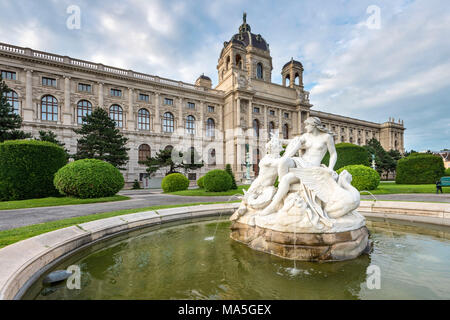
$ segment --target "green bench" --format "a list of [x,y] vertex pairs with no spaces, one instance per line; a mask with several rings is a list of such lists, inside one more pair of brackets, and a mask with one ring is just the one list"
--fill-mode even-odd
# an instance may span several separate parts
[[439,181],[436,184],[437,189],[436,192],[437,194],[440,190],[443,194],[442,187],[449,187],[450,185],[450,177],[441,177]]

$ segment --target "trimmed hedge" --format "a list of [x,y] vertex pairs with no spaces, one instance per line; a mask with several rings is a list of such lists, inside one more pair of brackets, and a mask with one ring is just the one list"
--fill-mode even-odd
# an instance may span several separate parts
[[359,191],[366,190],[375,190],[378,186],[380,182],[380,176],[377,171],[367,166],[361,165],[350,165],[341,168],[336,171],[339,175],[343,170],[347,170],[352,176],[352,180],[351,184]]
[[206,191],[213,192],[218,192],[230,190],[232,186],[232,179],[231,177],[226,171],[218,169],[216,169],[208,172],[204,177],[204,186]]
[[433,184],[443,176],[444,176],[445,170],[443,161],[441,157],[431,154],[414,154],[413,156],[409,156],[398,161],[396,171],[396,184]]
[[450,176],[450,168],[446,168],[448,169],[445,169],[444,176]]
[[80,198],[96,198],[113,196],[124,187],[124,180],[123,176],[119,170],[109,163],[96,159],[82,159],[70,163],[63,167],[55,174],[54,183],[55,187],[64,195]]
[[49,142],[32,140],[14,140],[0,143],[0,201],[40,198],[59,195],[53,184],[54,174],[67,163],[67,155],[63,148],[55,144]]
[[[359,165],[370,166],[369,159],[369,154],[366,149],[360,146],[354,144],[348,143],[340,143],[336,144],[337,160],[334,170],[337,170],[345,166],[350,165]],[[330,157],[329,152],[327,152],[322,161],[322,163],[328,166]]]
[[203,176],[197,180],[197,184],[199,188],[203,189],[204,187],[204,176]]
[[162,181],[161,186],[164,192],[171,192],[178,191],[187,190],[189,186],[189,181],[187,177],[180,173],[173,173],[164,177]]

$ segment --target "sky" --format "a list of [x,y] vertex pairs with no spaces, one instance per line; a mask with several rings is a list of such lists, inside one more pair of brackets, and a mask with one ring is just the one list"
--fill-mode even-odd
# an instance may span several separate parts
[[[186,1],[138,0],[0,0],[0,42],[31,48],[191,83],[202,73],[210,77],[215,87],[218,78],[216,66],[224,41],[229,41],[238,30],[244,11],[253,33],[260,34],[269,44],[273,61],[272,82],[281,84],[281,67],[292,58],[302,62],[304,69],[304,86],[310,93],[313,109],[380,123],[392,118],[404,120],[405,128],[405,149],[419,151],[430,150],[437,151],[450,147],[450,0],[295,0],[261,1],[223,0],[219,1],[207,0]],[[73,17],[73,6],[79,8],[79,27]]]

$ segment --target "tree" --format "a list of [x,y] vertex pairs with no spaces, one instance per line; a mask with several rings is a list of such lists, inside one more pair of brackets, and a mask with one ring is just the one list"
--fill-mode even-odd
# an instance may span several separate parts
[[127,152],[129,150],[126,146],[128,139],[124,137],[116,127],[115,123],[104,109],[97,108],[90,114],[82,118],[83,122],[82,128],[78,129],[74,129],[74,132],[82,136],[78,140],[78,150],[74,156],[75,160],[83,159],[87,158],[103,160],[111,164],[118,169],[123,170],[129,158]]
[[378,140],[373,137],[367,144],[364,148],[369,152],[370,156],[370,162],[372,162],[372,155],[374,155],[375,159],[376,171],[382,176],[383,173],[388,173],[395,170],[396,165],[396,161],[391,157],[387,151],[385,151]]
[[32,136],[28,133],[23,132],[25,131],[18,130],[22,124],[22,120],[21,116],[14,113],[14,108],[8,103],[6,95],[8,93],[11,91],[6,84],[0,77],[0,142],[4,142],[6,140],[16,140],[29,138]]
[[231,189],[233,190],[237,189],[237,187],[234,175],[232,171],[231,165],[230,164],[226,164],[226,166],[225,171],[231,176],[232,180],[232,184]]
[[35,138],[35,140],[44,141],[50,142],[55,144],[63,148],[67,155],[68,158],[69,156],[69,151],[65,148],[65,144],[57,139],[57,136],[53,131],[49,130],[48,131],[40,130],[39,133],[39,137],[37,138]]

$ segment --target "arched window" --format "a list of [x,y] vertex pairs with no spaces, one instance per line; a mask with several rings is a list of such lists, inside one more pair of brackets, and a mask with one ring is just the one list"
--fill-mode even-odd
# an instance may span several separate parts
[[186,120],[186,130],[188,134],[195,134],[195,118],[191,115],[189,115]]
[[4,93],[4,97],[5,96],[7,101],[14,109],[14,113],[16,114],[20,114],[19,109],[19,104],[20,106],[18,94],[15,91],[11,90],[8,92]]
[[209,149],[208,154],[208,165],[216,165],[216,153],[215,149]]
[[151,151],[150,146],[146,144],[143,144],[139,146],[138,153],[138,162],[145,161],[151,156]]
[[146,109],[140,109],[138,112],[138,129],[141,130],[150,130],[150,112]]
[[174,147],[171,145],[167,145],[164,149],[164,150],[168,151],[166,150],[172,151]]
[[257,64],[256,73],[257,79],[263,79],[263,65],[260,63]]
[[296,73],[294,79],[294,84],[299,86],[300,84],[300,78],[298,73]]
[[163,132],[171,133],[174,132],[174,117],[172,113],[169,112],[165,112],[163,116]]
[[48,96],[44,96],[41,100],[41,118],[42,120],[51,121],[57,121],[58,119],[58,102],[56,98],[50,95],[46,95]]
[[350,143],[353,143],[353,137],[350,137]]
[[114,121],[115,121],[117,127],[122,128],[123,128],[123,109],[118,105],[112,105],[110,108],[110,118]]
[[77,122],[78,124],[82,124],[84,123],[82,118],[92,113],[92,105],[89,101],[85,100],[80,100],[77,105]]
[[268,130],[269,132],[269,138],[273,137],[272,136],[275,132],[275,126],[274,122],[270,121],[272,122],[269,122]]
[[229,69],[230,61],[231,60],[229,55],[228,57],[227,55],[226,62],[226,70],[228,70]]
[[215,122],[212,118],[208,118],[207,122],[207,126],[206,135],[209,137],[214,137],[215,135]]
[[240,55],[238,53],[236,56],[236,66],[240,69],[242,69],[242,59]]
[[288,124],[284,124],[283,127],[283,139],[289,139],[289,128]]
[[288,74],[285,79],[286,86],[290,86],[290,75]]
[[260,126],[259,125],[259,121],[256,119],[254,119],[253,122],[253,126],[254,136],[259,138],[259,130]]

